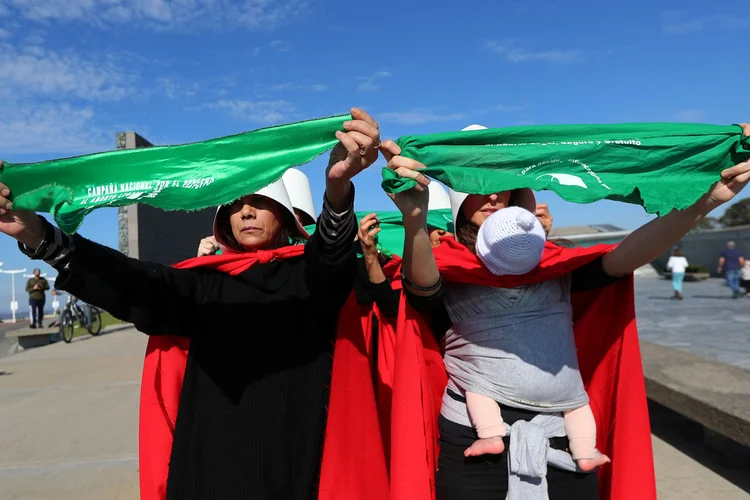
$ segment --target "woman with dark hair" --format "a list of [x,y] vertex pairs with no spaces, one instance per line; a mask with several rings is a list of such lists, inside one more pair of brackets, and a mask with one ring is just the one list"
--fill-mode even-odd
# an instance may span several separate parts
[[679,300],[683,300],[682,292],[686,269],[689,265],[687,260],[679,248],[675,248],[667,263],[666,267],[672,274],[672,281],[674,292],[674,299]]
[[[522,435],[511,434],[522,456],[514,456],[513,440],[502,438],[508,451],[499,455],[465,456],[466,451],[479,437],[468,412],[466,394],[491,378],[495,380],[476,391],[495,400],[505,423],[513,430],[518,422],[536,423],[560,414],[568,402],[553,383],[559,374],[579,369],[572,327],[571,293],[607,287],[662,254],[712,210],[734,198],[750,180],[750,161],[722,172],[720,181],[690,208],[661,217],[633,232],[618,246],[592,260],[581,259],[582,265],[570,266],[575,270],[550,280],[508,288],[497,285],[457,280],[444,283],[429,239],[426,221],[429,180],[420,171],[426,167],[417,161],[400,156],[400,147],[386,140],[381,149],[389,162],[388,167],[400,176],[417,181],[415,188],[391,196],[404,217],[403,285],[410,303],[428,315],[433,331],[441,340],[448,379],[438,422],[440,451],[434,487],[439,500],[504,498],[512,487],[525,498],[546,498],[547,493],[538,489],[547,487],[550,500],[598,498],[597,474],[584,474],[559,453],[566,454],[570,444],[565,434],[548,434],[541,424],[517,427]],[[528,189],[481,195],[451,193],[457,243],[451,245],[456,251],[475,255],[478,230],[492,214],[509,206],[518,206],[534,212],[533,194]],[[537,368],[534,377],[501,379],[520,361]],[[556,354],[540,348],[542,343],[554,341],[559,348]],[[464,274],[479,275],[474,257]],[[483,370],[496,361],[501,370],[488,373]],[[447,268],[453,277],[461,275],[461,269]],[[496,336],[500,318],[502,323],[501,336]],[[744,133],[750,136],[750,125],[744,125]],[[509,353],[497,347],[501,342]]]
[[[326,175],[326,193],[316,232],[304,246],[295,244],[307,235],[296,220],[281,181],[221,208],[216,215],[215,236],[226,253],[185,262],[177,269],[132,259],[76,235],[69,237],[34,213],[12,210],[11,186],[0,185],[0,231],[18,240],[21,251],[33,259],[44,260],[58,270],[57,287],[134,324],[140,331],[152,336],[177,335],[191,340],[167,464],[161,464],[169,475],[165,486],[151,480],[141,498],[196,499],[216,498],[307,499],[316,496],[329,394],[332,347],[340,309],[351,292],[356,256],[351,245],[357,230],[353,209],[354,189],[350,179],[377,160],[379,141],[378,123],[361,110],[353,109],[353,119],[344,125],[346,132],[336,132],[340,143],[332,152]],[[159,475],[161,470],[151,469],[148,473]]]

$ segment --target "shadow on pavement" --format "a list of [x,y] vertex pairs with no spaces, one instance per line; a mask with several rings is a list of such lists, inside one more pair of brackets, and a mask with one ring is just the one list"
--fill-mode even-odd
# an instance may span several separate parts
[[744,446],[720,435],[689,419],[659,404],[648,400],[651,421],[652,433],[678,450],[748,493],[750,493],[750,448]]

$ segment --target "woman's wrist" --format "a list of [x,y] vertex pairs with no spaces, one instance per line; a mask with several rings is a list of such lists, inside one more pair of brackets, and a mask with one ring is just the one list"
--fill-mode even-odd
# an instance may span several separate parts
[[46,230],[45,223],[41,217],[36,216],[29,219],[26,223],[24,230],[16,236],[17,240],[28,248],[34,251],[38,250],[40,246],[44,243]]
[[422,230],[427,231],[427,215],[426,210],[416,215],[403,215],[403,221],[404,227],[406,232],[410,232],[414,233]]

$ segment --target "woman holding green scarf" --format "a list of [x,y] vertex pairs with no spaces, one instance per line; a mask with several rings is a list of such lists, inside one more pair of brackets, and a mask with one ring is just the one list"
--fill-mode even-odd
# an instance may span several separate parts
[[242,198],[220,210],[217,226],[227,254],[188,261],[178,269],[135,260],[76,235],[69,237],[33,212],[13,211],[10,196],[13,186],[0,185],[0,231],[18,240],[21,251],[32,259],[43,259],[59,271],[56,286],[129,322],[148,335],[177,335],[191,339],[175,428],[165,498],[182,500],[214,498],[307,499],[316,496],[329,393],[332,346],[339,310],[348,297],[354,280],[356,255],[352,246],[357,230],[353,209],[354,191],[351,179],[377,159],[380,140],[377,123],[365,112],[355,109],[343,132],[336,132],[340,144],[334,148],[326,175],[326,193],[316,232],[304,246],[288,244],[307,234],[295,220],[292,209],[259,192]]
[[[479,439],[467,406],[466,380],[481,386],[482,380],[503,375],[507,362],[499,371],[476,373],[485,364],[473,359],[472,349],[489,359],[494,355],[478,343],[468,348],[474,333],[479,333],[486,344],[500,312],[513,319],[503,334],[513,345],[513,353],[537,352],[547,340],[532,334],[533,329],[546,335],[563,335],[562,331],[551,331],[552,321],[545,317],[545,300],[551,317],[554,305],[570,300],[571,293],[604,288],[652,261],[672,246],[710,212],[733,199],[750,181],[750,160],[721,172],[718,182],[689,209],[672,212],[647,224],[629,235],[620,245],[556,280],[561,284],[542,282],[511,288],[465,281],[449,282],[445,284],[430,242],[426,218],[430,180],[421,172],[426,165],[400,155],[399,145],[385,140],[381,149],[389,162],[387,167],[400,177],[416,180],[417,184],[413,189],[390,195],[403,215],[405,234],[403,261],[403,284],[410,304],[430,317],[433,331],[442,342],[449,383],[443,397],[439,420],[440,450],[435,485],[437,500],[510,498],[548,498],[538,487],[546,487],[551,500],[573,499],[584,500],[599,498],[596,475],[577,472],[571,461],[572,469],[547,467],[547,454],[541,457],[545,471],[519,472],[510,464],[521,461],[521,465],[533,470],[537,463],[513,455],[513,444],[500,455],[467,456],[466,450]],[[481,195],[451,193],[457,242],[449,246],[462,255],[473,254],[466,262],[474,267],[479,229],[492,214],[515,204],[532,212],[534,205],[527,190]],[[523,388],[514,388],[494,398],[507,425],[514,430],[516,422],[537,420],[547,401],[522,403]],[[639,477],[623,477],[618,474],[618,498],[641,498],[638,493],[628,496],[627,490],[639,491]],[[552,353],[553,364],[577,368],[574,344],[570,360],[569,349]],[[568,438],[551,437],[546,447],[562,451],[569,447]],[[530,394],[543,389],[527,378]],[[476,271],[472,268],[448,270],[454,275]],[[633,464],[620,463],[618,471],[632,470]],[[743,124],[743,133],[750,136],[750,125]],[[551,408],[556,395],[548,394]],[[616,455],[612,464],[604,467],[618,467]],[[643,461],[651,461],[651,456],[642,456]],[[560,288],[567,283],[568,291]],[[503,386],[500,380],[494,386]]]

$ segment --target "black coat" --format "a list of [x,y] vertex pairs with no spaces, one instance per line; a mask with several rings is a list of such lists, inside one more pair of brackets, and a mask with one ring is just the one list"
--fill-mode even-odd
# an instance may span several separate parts
[[[135,260],[77,236],[68,271],[60,272],[56,286],[123,319],[148,335],[178,335],[192,338],[176,424],[167,490],[168,499],[306,499],[314,497],[319,471],[328,400],[333,347],[338,313],[351,291],[355,275],[355,254],[351,245],[329,246],[316,233],[306,245],[304,257],[259,265],[235,277],[202,269],[180,270]],[[341,241],[352,241],[354,232],[342,236]]]

